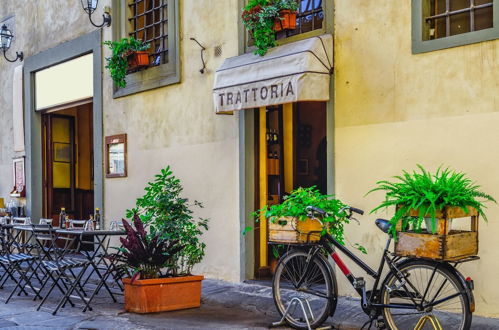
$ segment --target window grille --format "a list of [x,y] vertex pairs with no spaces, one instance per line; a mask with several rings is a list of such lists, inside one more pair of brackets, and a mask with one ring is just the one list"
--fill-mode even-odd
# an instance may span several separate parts
[[427,29],[424,33],[424,40],[443,38],[463,33],[476,31],[491,28],[493,27],[493,0],[428,0],[427,14],[424,18]]
[[136,39],[150,44],[149,52],[150,54],[150,66],[156,66],[162,64],[168,63],[168,0],[131,0],[128,5],[130,14],[128,19],[131,29],[128,36],[132,36]]
[[299,3],[299,7],[297,17],[297,26],[295,30],[281,31],[277,33],[277,39],[283,39],[292,36],[308,32],[319,29],[322,29],[324,17],[324,13],[322,5],[323,0],[297,0]]

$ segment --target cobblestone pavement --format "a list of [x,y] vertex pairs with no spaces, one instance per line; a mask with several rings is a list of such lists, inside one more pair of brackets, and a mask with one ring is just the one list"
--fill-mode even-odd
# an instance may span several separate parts
[[[126,313],[123,309],[122,296],[118,303],[113,303],[109,297],[103,294],[94,301],[93,306],[94,310],[82,313],[80,308],[65,307],[55,317],[51,313],[51,308],[55,307],[56,299],[52,299],[46,306],[50,309],[44,309],[39,312],[35,311],[38,302],[34,302],[30,297],[14,297],[9,304],[3,304],[10,290],[9,286],[0,291],[0,328],[5,329],[118,329],[122,330],[131,329],[265,329],[278,318],[271,295],[271,288],[267,285],[254,282],[236,284],[207,279],[203,283],[203,299],[201,308],[172,312],[141,315]],[[358,300],[350,298],[341,298],[334,319],[329,319],[327,324],[333,324],[338,329],[359,329],[367,319],[360,308]],[[499,329],[499,320],[474,317],[472,329]],[[278,329],[287,329],[283,327]]]

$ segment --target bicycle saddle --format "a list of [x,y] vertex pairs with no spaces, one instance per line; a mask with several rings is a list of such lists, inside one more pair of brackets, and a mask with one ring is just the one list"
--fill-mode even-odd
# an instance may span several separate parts
[[389,221],[384,219],[376,219],[375,223],[379,229],[386,233],[390,230],[391,225]]

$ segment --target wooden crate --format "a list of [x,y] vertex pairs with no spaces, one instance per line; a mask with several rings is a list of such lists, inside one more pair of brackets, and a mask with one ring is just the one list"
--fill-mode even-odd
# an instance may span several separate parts
[[[397,240],[395,244],[395,254],[399,256],[409,257],[426,258],[449,261],[462,259],[471,256],[477,255],[478,251],[478,213],[476,209],[470,207],[467,214],[461,208],[453,207],[447,207],[442,211],[437,212],[438,225],[436,234],[407,232],[397,231]],[[471,218],[470,231],[458,231],[456,230],[448,232],[448,227],[450,224],[450,219],[464,218],[467,217]],[[419,216],[418,210],[410,210],[410,216]]]
[[317,220],[309,219],[302,220],[292,217],[287,217],[281,219],[275,223],[269,222],[269,242],[290,244],[291,243],[304,243],[317,242],[321,236],[322,226]]

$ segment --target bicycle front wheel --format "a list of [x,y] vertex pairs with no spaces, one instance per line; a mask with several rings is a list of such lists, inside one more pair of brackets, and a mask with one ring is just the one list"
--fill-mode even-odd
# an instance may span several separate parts
[[472,316],[469,307],[469,300],[465,289],[459,280],[456,274],[437,262],[426,260],[412,260],[399,266],[399,279],[393,272],[388,274],[381,289],[381,300],[383,304],[403,305],[408,308],[383,308],[383,314],[386,325],[392,330],[401,329],[445,329],[466,330],[470,328]]
[[[276,306],[281,316],[285,314],[287,309],[286,321],[292,326],[299,329],[308,329],[307,324],[307,319],[312,329],[321,325],[328,317],[333,312],[336,305],[336,296],[337,292],[335,280],[326,260],[321,256],[317,255],[309,261],[309,265],[307,266],[308,252],[296,250],[285,254],[280,260],[277,266],[273,279],[273,295]],[[301,301],[306,312],[304,313],[299,301]]]

